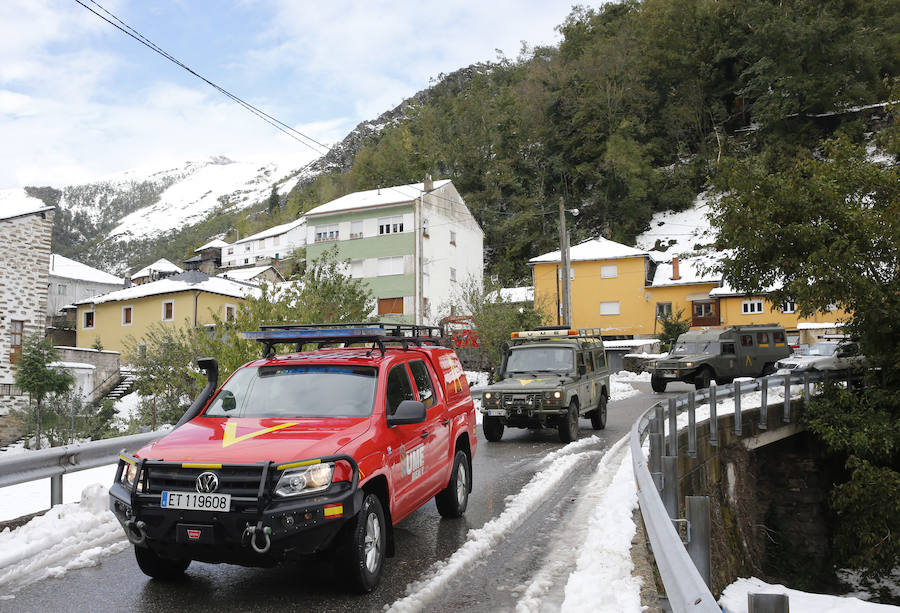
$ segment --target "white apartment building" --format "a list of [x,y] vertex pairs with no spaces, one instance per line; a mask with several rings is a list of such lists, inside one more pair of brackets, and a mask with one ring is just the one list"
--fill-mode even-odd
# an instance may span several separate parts
[[307,234],[305,217],[294,221],[274,227],[236,241],[229,245],[222,247],[222,268],[254,266],[284,259],[290,255],[295,249],[305,247]]

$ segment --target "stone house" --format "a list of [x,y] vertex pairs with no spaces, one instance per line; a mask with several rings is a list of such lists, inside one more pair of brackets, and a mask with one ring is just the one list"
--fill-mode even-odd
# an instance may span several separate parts
[[16,436],[6,418],[11,408],[27,408],[29,399],[14,385],[15,364],[21,355],[23,341],[29,334],[41,333],[45,330],[50,260],[50,247],[54,208],[47,206],[40,200],[30,197],[21,189],[0,191],[0,254],[0,443],[8,442]]

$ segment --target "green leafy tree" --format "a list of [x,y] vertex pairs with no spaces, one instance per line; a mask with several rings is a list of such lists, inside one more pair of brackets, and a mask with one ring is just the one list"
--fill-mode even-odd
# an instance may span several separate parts
[[688,331],[691,325],[691,321],[685,314],[682,308],[673,313],[668,313],[664,314],[658,318],[661,326],[662,330],[656,337],[663,342],[668,350],[670,342],[676,339],[682,334]]
[[15,365],[15,383],[21,390],[28,393],[34,405],[34,412],[28,411],[29,415],[25,422],[28,429],[34,428],[36,432],[36,445],[39,450],[41,446],[43,420],[47,419],[48,425],[56,419],[52,416],[42,416],[41,411],[43,401],[50,394],[63,394],[71,388],[74,382],[73,376],[59,368],[52,367],[50,364],[59,360],[59,353],[52,345],[49,339],[42,339],[39,334],[33,334],[26,337],[23,343],[21,356]]

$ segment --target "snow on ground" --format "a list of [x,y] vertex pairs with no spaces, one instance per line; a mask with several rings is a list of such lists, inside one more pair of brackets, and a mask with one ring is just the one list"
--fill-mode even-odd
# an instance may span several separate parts
[[852,591],[848,596],[852,596],[864,600],[870,600],[873,596],[873,592],[887,592],[895,599],[900,599],[900,566],[893,569],[892,573],[888,576],[877,580],[869,580],[863,579],[860,572],[850,569],[839,569],[836,574],[841,582],[849,586]]
[[609,400],[611,402],[618,401],[640,393],[640,391],[630,384],[639,382],[646,383],[650,382],[650,372],[636,373],[623,370],[610,375],[610,382],[611,392]]
[[[103,558],[125,550],[129,545],[118,522],[108,508],[108,489],[100,484],[94,484],[85,488],[80,498],[80,504],[70,503],[56,506],[49,512],[12,531],[7,529],[0,533],[0,600],[14,599],[14,592],[25,586],[49,577],[59,577],[69,570],[97,565]],[[3,500],[9,500],[9,488],[5,488]]]
[[[0,521],[7,521],[30,514],[40,512],[50,508],[50,479],[42,479],[2,488],[0,500]],[[88,487],[97,484],[106,487],[113,482],[116,470],[116,464],[104,466],[71,473],[63,475],[63,503],[73,503],[81,499],[83,490]]]
[[746,613],[748,609],[748,593],[775,594],[787,594],[789,598],[789,606],[791,613],[898,613],[900,607],[866,602],[857,598],[815,594],[794,590],[781,585],[773,585],[754,577],[740,579],[727,587],[719,600],[719,604],[726,613]]

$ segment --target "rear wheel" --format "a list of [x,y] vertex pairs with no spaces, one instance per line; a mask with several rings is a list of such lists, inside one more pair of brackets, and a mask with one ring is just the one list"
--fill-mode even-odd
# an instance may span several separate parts
[[704,366],[695,376],[694,381],[695,389],[704,389],[709,387],[711,382],[713,378],[713,374],[710,368]]
[[560,440],[565,443],[572,442],[578,438],[579,424],[578,425],[579,414],[577,401],[573,400],[570,404],[566,415],[561,417],[558,428]]
[[466,510],[471,480],[468,456],[461,450],[457,450],[455,457],[450,480],[446,488],[435,496],[436,506],[441,516],[448,518],[457,518],[462,516]]
[[365,495],[360,512],[346,525],[338,536],[335,553],[337,563],[352,589],[360,593],[369,592],[377,586],[383,569],[386,549],[386,528],[383,509],[379,498],[373,492]]
[[136,560],[139,567],[143,573],[155,579],[166,581],[171,581],[183,577],[185,571],[191,563],[190,559],[185,560],[181,559],[172,559],[161,557],[147,547],[134,546],[134,551]]
[[482,429],[486,439],[491,442],[496,442],[501,440],[504,430],[504,425],[499,417],[483,416]]
[[651,387],[654,392],[660,393],[665,392],[666,387],[668,383],[663,379],[655,375],[651,375]]
[[608,400],[605,394],[601,394],[598,408],[591,412],[590,417],[592,427],[596,430],[600,430],[604,429],[606,425]]

